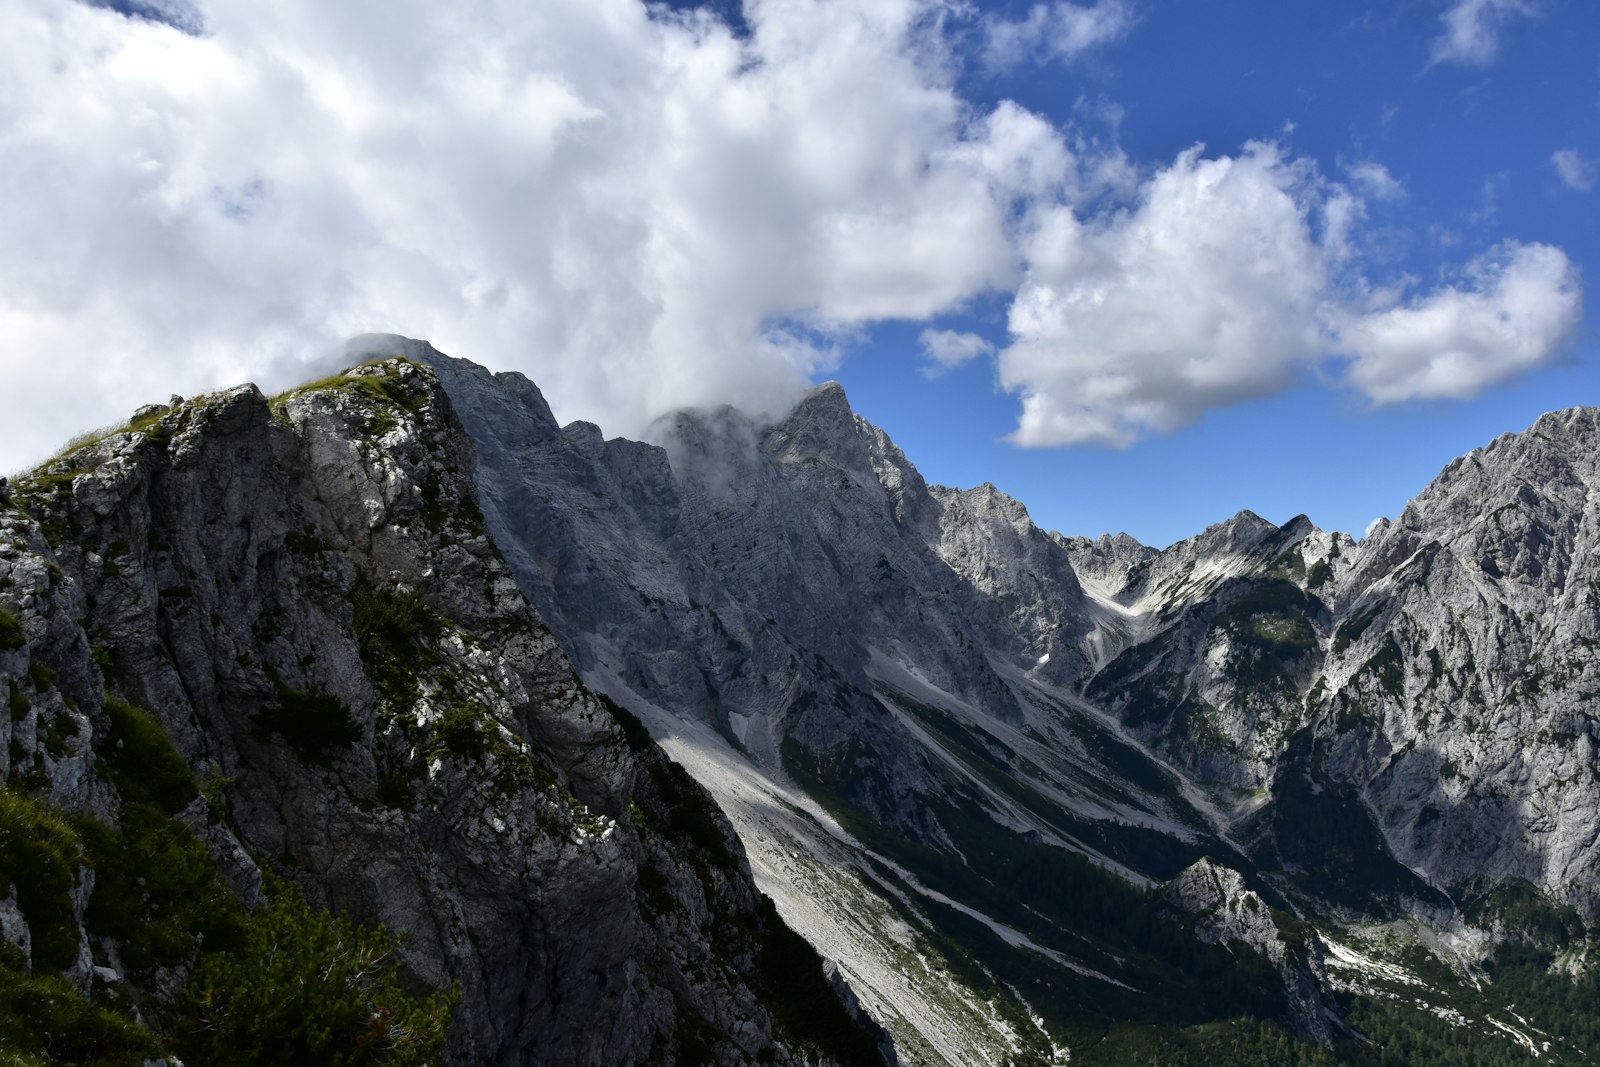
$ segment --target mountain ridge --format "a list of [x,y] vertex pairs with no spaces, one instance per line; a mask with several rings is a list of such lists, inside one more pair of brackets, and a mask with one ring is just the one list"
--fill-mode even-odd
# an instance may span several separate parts
[[[755,891],[741,848],[704,793],[650,745],[636,721],[583,687],[487,538],[470,479],[473,451],[432,372],[393,358],[268,400],[250,385],[185,402],[80,450],[18,486],[7,512],[1,601],[24,637],[4,654],[12,698],[4,772],[8,785],[113,832],[132,832],[128,781],[107,782],[99,764],[115,758],[119,702],[136,702],[213,794],[193,825],[247,905],[268,875],[295,882],[313,905],[406,932],[396,957],[408,983],[457,990],[444,1057],[457,1063],[620,1062],[883,1062],[870,1034],[851,1025],[842,1002]],[[182,931],[154,971],[131,951],[137,932],[107,923],[95,886],[104,863],[84,867],[62,921],[78,946],[67,987],[120,1004],[108,990],[128,990],[134,1018],[190,1056],[190,1028],[208,1019],[179,992],[204,972],[205,931]],[[24,948],[20,971],[0,974],[7,1003],[43,970],[44,897],[31,889],[6,911]],[[160,921],[170,902],[135,896],[135,915]],[[288,1035],[244,1035],[269,1052]]]
[[[929,785],[952,767],[961,776],[988,758],[969,754],[951,759],[949,746],[959,731],[935,737],[892,696],[885,701],[881,686],[900,691],[928,687],[951,707],[983,708],[964,720],[986,743],[1008,748],[996,735],[1027,726],[1029,700],[1048,699],[1051,688],[1071,690],[1089,674],[1098,675],[1122,652],[1149,647],[1188,625],[1190,634],[1173,652],[1184,678],[1154,693],[1155,719],[1142,722],[1122,705],[1117,735],[1138,746],[1153,744],[1159,763],[1210,782],[1211,797],[1198,810],[1214,810],[1209,832],[1222,835],[1255,834],[1254,861],[1297,869],[1299,854],[1272,843],[1286,833],[1263,823],[1253,801],[1240,806],[1214,792],[1243,787],[1270,792],[1306,716],[1336,720],[1339,714],[1324,707],[1284,714],[1283,701],[1298,705],[1307,702],[1327,652],[1337,641],[1335,632],[1346,620],[1335,618],[1321,596],[1336,601],[1362,543],[1345,534],[1324,533],[1300,515],[1279,527],[1246,511],[1160,553],[1106,538],[1103,543],[1134,558],[1127,567],[1146,566],[1132,589],[1102,589],[1101,601],[1069,586],[1059,578],[1050,585],[1051,565],[1022,565],[1015,550],[1006,557],[1019,575],[1041,579],[1039,587],[1015,599],[1001,615],[1012,635],[996,637],[994,610],[1003,599],[996,560],[984,554],[994,547],[995,512],[990,512],[991,529],[982,534],[974,533],[975,516],[957,523],[953,540],[942,525],[961,503],[974,499],[993,500],[1008,520],[1025,516],[1023,508],[1000,505],[1000,496],[980,489],[965,492],[927,485],[908,463],[878,463],[877,487],[866,479],[860,448],[883,435],[859,417],[849,418],[842,389],[823,388],[800,404],[803,417],[810,408],[826,413],[826,419],[806,421],[813,451],[832,460],[814,469],[827,493],[864,497],[863,507],[894,517],[893,538],[880,542],[910,552],[920,540],[970,589],[982,590],[989,606],[963,610],[963,618],[988,620],[977,625],[986,657],[1001,652],[1009,664],[1001,674],[1014,699],[991,700],[982,668],[952,679],[948,657],[901,666],[916,643],[893,639],[891,628],[868,624],[853,630],[863,647],[873,647],[871,691],[891,707],[891,720],[872,728],[873,745],[882,758],[853,759],[855,800],[835,798],[831,811],[856,810],[957,850],[941,822],[925,823],[928,806],[912,799],[918,788],[970,788],[973,784],[937,787]],[[811,712],[803,700],[788,751],[849,752],[849,727],[828,726],[819,733],[804,717]],[[1404,866],[1390,856],[1386,835],[1397,830],[1354,813],[1356,833],[1366,833],[1380,853],[1378,865]],[[1071,558],[1097,542],[1077,542],[1039,532],[1029,524],[1024,528],[1067,551],[1058,574],[1071,575],[1071,585],[1079,585]],[[634,680],[616,692],[662,706],[672,706],[671,687],[652,689],[649,682]],[[1032,816],[979,787],[1000,821],[1026,828]],[[791,434],[781,428],[774,433],[784,460],[777,469],[810,471],[805,456],[795,457]],[[1072,627],[1051,626],[1047,609],[1076,599],[1086,615]],[[742,744],[751,736],[767,739],[765,766],[772,768],[770,739],[776,718],[770,714],[755,719],[760,725],[753,736],[747,726],[733,739]],[[741,557],[740,583],[761,582],[761,568],[750,569],[768,550]],[[945,604],[963,603],[960,590],[929,598],[916,609],[925,615]],[[1290,874],[1279,879],[1279,891],[1304,893],[1305,875]],[[757,463],[756,432],[740,441],[741,462]],[[1116,866],[1108,852],[1080,837],[1074,847]],[[1010,681],[1020,675],[1045,688],[1019,697]],[[938,503],[941,527],[936,541],[923,488]],[[1434,889],[1420,880],[1411,891],[1418,901],[1433,900]],[[1055,641],[1046,647],[1023,636],[1031,622],[1036,635],[1048,634]],[[815,441],[818,424],[850,439]],[[1263,677],[1256,676],[1267,653],[1282,661]],[[844,506],[833,496],[817,501],[825,513]],[[1365,811],[1359,790],[1350,795],[1351,813]],[[1339,753],[1349,769],[1360,771],[1346,744]],[[1383,911],[1394,906],[1369,895],[1366,905]],[[844,699],[864,719],[870,706]],[[884,768],[882,780],[861,771],[868,766]],[[691,754],[678,748],[673,754],[693,767]],[[1267,573],[1297,565],[1299,575]],[[1202,665],[1207,656],[1222,658],[1215,669]],[[962,536],[979,551],[962,554]],[[872,792],[874,780],[896,783]],[[1285,796],[1300,795],[1285,780]],[[1534,881],[1559,893],[1560,884]],[[802,678],[795,680],[801,689],[816,683]],[[715,673],[715,664],[707,661],[699,669]],[[946,623],[946,632],[962,633],[961,627]],[[1148,667],[1140,667],[1138,677],[1152,678]],[[905,806],[923,814],[907,819]],[[1234,635],[1220,641],[1218,627]],[[849,614],[830,613],[831,623]],[[801,771],[784,763],[779,770]],[[915,538],[909,549],[902,538]],[[885,561],[895,554],[886,548]]]
[[[1552,952],[1578,970],[1594,922],[1595,719],[1586,712],[1600,624],[1592,566],[1599,439],[1594,408],[1555,413],[1450,465],[1398,519],[1359,541],[1296,517],[1279,527],[1246,510],[1160,552],[1122,534],[1087,539],[1038,530],[1021,504],[988,485],[962,491],[929,484],[885,433],[854,413],[837,383],[816,387],[786,416],[761,425],[730,409],[675,413],[635,443],[583,422],[559,426],[535,383],[440,355],[424,342],[374,334],[351,349],[379,362],[293,395],[308,428],[330,425],[317,392],[372,399],[336,433],[306,432],[296,463],[315,473],[311,524],[360,569],[422,587],[469,638],[496,616],[448,589],[484,584],[549,627],[549,662],[568,662],[626,734],[632,713],[721,806],[776,910],[830,960],[852,1002],[889,1030],[901,1060],[919,1064],[1111,1062],[1156,1048],[1168,1062],[1219,1062],[1214,1047],[1295,1047],[1302,1062],[1365,1062],[1358,1030],[1377,1042],[1455,1011],[1465,1032],[1516,1050],[1565,1025],[1559,1016],[1521,1016],[1483,991],[1486,971],[1535,982],[1513,952]],[[520,729],[502,712],[507,742],[557,754],[566,781],[623,830],[635,823],[576,727]],[[421,467],[403,429],[424,414],[375,391],[392,374],[421,376],[459,436]],[[68,541],[116,508],[94,500],[99,477],[76,471],[44,508]],[[453,548],[426,531],[446,500],[481,517]],[[209,532],[195,544],[197,580],[239,554]],[[98,548],[66,568],[73,583],[116,585]],[[114,463],[188,446],[140,428]],[[186,655],[223,679],[233,641],[202,641]],[[314,676],[278,651],[276,685],[311,693]],[[721,1063],[751,1055],[760,1029],[716,1050]],[[1590,1046],[1569,1027],[1545,1051],[1562,1058]],[[1387,1002],[1396,989],[1432,1007],[1402,1018]],[[20,665],[0,663],[29,699],[45,698]],[[173,633],[204,622],[170,596]],[[467,565],[459,550],[478,543],[499,564]],[[181,748],[195,743],[182,715],[166,717]],[[369,490],[338,489],[353,460]],[[332,690],[351,708],[373,699],[349,687]],[[151,703],[181,707],[189,697],[170,687]],[[50,785],[64,804],[74,797],[70,775]],[[351,678],[372,669],[345,658]]]

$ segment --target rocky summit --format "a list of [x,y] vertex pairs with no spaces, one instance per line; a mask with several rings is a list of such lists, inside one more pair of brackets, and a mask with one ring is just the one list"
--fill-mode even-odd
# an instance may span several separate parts
[[0,719],[0,1053],[22,1062],[601,1064],[1399,1064],[1579,1062],[1600,1053],[1594,939],[1600,928],[1600,573],[1600,412],[1565,410],[1454,462],[1395,520],[1358,539],[1244,512],[1168,549],[1043,531],[1002,491],[936,487],[830,383],[772,423],[727,408],[673,413],[636,442],[556,419],[533,382],[442,355],[423,342],[375,335],[355,342],[352,370],[269,399],[250,386],[152,407],[12,481],[0,502],[0,674],[11,714]]

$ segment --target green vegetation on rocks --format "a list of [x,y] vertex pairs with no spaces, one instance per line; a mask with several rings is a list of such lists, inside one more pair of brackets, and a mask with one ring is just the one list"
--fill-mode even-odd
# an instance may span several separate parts
[[433,646],[444,632],[445,621],[424,602],[420,592],[415,590],[373,590],[364,591],[355,602],[353,623],[361,660],[390,713],[414,705],[421,696],[420,675],[426,669],[437,664],[438,656]]
[[20,648],[26,645],[27,641],[26,635],[17,619],[4,607],[0,605],[0,651],[10,650]]
[[394,951],[400,941],[382,928],[368,929],[308,906],[298,889],[272,878],[267,887],[273,903],[255,913],[233,951],[202,956],[179,1003],[184,1020],[176,1044],[185,1061],[258,1067],[292,1067],[310,1063],[326,1067],[406,1067],[434,1062],[446,1035],[451,1011],[460,994],[455,988],[419,1000],[402,989]]
[[90,1002],[60,975],[27,976],[0,960],[0,1063],[8,1067],[15,1065],[96,1064],[136,1067],[161,1053],[157,1037],[115,1009]]
[[149,713],[112,694],[106,694],[105,710],[111,726],[104,747],[106,761],[124,803],[150,803],[166,814],[177,814],[199,794],[193,776],[187,764],[173,747],[164,730]]
[[[96,742],[100,765],[122,799],[115,825],[59,811],[12,788],[0,789],[0,899],[13,895],[31,934],[31,961],[16,946],[0,941],[0,1064],[140,1064],[172,1051],[191,1063],[258,1065],[407,1065],[434,1062],[446,1034],[455,990],[419,997],[400,987],[395,937],[312,908],[293,886],[268,876],[271,904],[250,914],[220,875],[206,848],[178,816],[200,796],[191,771],[152,715],[111,693],[104,704],[109,727]],[[77,963],[86,934],[90,945],[114,944],[126,981],[97,986],[88,998],[62,975]],[[178,997],[157,998],[156,971],[189,980]],[[94,886],[79,924],[73,896],[88,871]],[[135,1022],[136,1008],[150,1027]]]
[[[367,432],[380,436],[399,426],[397,411],[416,416],[427,406],[429,396],[416,371],[416,365],[400,356],[389,359],[369,361],[346,371],[309,382],[273,398],[269,403],[274,410],[281,410],[283,404],[293,398],[330,390],[346,390],[369,401]],[[409,368],[414,373],[404,374],[401,368]]]
[[362,729],[346,704],[331,694],[300,689],[287,685],[271,671],[277,701],[257,714],[256,723],[263,732],[278,734],[302,759],[317,763],[328,763],[332,750],[351,745],[362,738]]
[[68,819],[44,803],[7,788],[0,788],[0,899],[14,892],[31,932],[34,973],[64,970],[76,960],[79,942],[71,893],[78,883],[78,869],[83,860],[80,837]]

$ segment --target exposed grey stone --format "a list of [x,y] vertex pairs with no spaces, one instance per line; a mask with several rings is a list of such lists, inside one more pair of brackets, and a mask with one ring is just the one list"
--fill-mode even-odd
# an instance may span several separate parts
[[1193,926],[1200,939],[1212,943],[1240,942],[1261,953],[1279,971],[1297,1029],[1324,1044],[1331,1044],[1336,1032],[1337,1013],[1333,1005],[1333,992],[1326,970],[1326,949],[1319,935],[1307,924],[1295,924],[1294,933],[1285,935],[1265,900],[1247,888],[1241,873],[1204,858],[1184,870],[1165,887],[1167,901],[1193,917]]
[[[709,1054],[717,1063],[821,1063],[806,1034],[776,1034],[755,983],[764,919],[737,841],[705,796],[654,748],[629,742],[613,713],[584,688],[483,530],[471,478],[476,455],[431,371],[401,359],[353,369],[348,381],[268,400],[251,385],[188,400],[142,432],[115,434],[77,456],[64,492],[3,517],[0,598],[28,633],[27,648],[0,652],[0,686],[20,684],[33,704],[24,718],[4,724],[53,806],[116,822],[118,798],[96,768],[92,738],[104,727],[102,685],[151,710],[213,794],[182,813],[248,907],[262,891],[259,859],[299,883],[313,902],[407,935],[399,957],[417,983],[462,985],[446,1054],[453,1064],[676,1063]],[[363,656],[351,609],[373,597],[419,595],[436,624],[401,653],[417,660],[416,697],[393,705]],[[347,708],[360,738],[319,752],[298,749],[260,717],[298,691]],[[74,891],[81,950],[67,977],[86,990],[101,967],[121,973],[113,945],[90,938],[81,921],[95,878],[85,867]],[[624,448],[614,458],[649,493],[648,465]],[[30,661],[49,662],[56,682],[42,689],[28,680]],[[90,632],[115,670],[105,679],[90,656]],[[48,751],[42,737],[65,722],[77,732]],[[156,999],[175,997],[184,974],[165,973]],[[680,817],[701,820],[694,842],[673,828]],[[47,547],[42,524],[54,523],[69,535]],[[606,451],[580,427],[576,447]]]

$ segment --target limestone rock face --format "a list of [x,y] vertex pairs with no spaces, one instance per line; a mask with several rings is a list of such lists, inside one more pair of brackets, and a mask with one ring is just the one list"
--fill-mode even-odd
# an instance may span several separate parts
[[[1327,630],[1329,614],[1319,598],[1279,562],[1323,535],[1302,516],[1279,528],[1248,511],[1130,566],[1109,599],[1128,614],[1122,635],[1088,683],[1085,692],[1119,712],[1123,720],[1170,759],[1206,781],[1246,790],[1260,788],[1270,779],[1288,735],[1300,724],[1295,710],[1315,669],[1319,635]],[[1096,558],[1095,548],[1077,548],[1075,557]]]
[[1167,901],[1193,918],[1194,929],[1202,940],[1212,943],[1241,943],[1262,954],[1279,971],[1296,1025],[1302,1032],[1327,1045],[1333,1040],[1338,1015],[1332,1005],[1332,988],[1326,971],[1326,950],[1320,937],[1308,925],[1291,920],[1288,931],[1279,928],[1279,919],[1260,896],[1247,888],[1241,873],[1204,858],[1184,870],[1164,888]]
[[[0,520],[0,602],[26,638],[0,650],[0,690],[14,691],[0,778],[59,809],[116,822],[119,796],[96,769],[96,747],[107,734],[107,690],[150,710],[230,819],[184,814],[247,903],[259,893],[263,864],[299,883],[312,902],[407,935],[400,956],[413,981],[432,987],[461,983],[447,1060],[465,1064],[840,1063],[833,1045],[790,1020],[772,993],[774,915],[761,904],[736,837],[702,791],[651,744],[634,720],[585,688],[486,533],[472,476],[478,458],[432,370],[392,357],[270,401],[249,385],[149,413],[136,431],[113,434],[21,480]],[[83,933],[81,959],[66,973],[87,991],[94,966],[116,967],[115,945]],[[26,916],[0,901],[0,931],[27,949]],[[648,497],[650,469],[623,459],[620,475]],[[818,962],[798,988],[832,999]],[[94,878],[89,870],[79,880],[79,927]]]
[[1052,536],[1069,553],[1075,572],[1082,582],[1092,583],[1096,589],[1107,595],[1114,595],[1124,589],[1134,568],[1157,554],[1159,550],[1143,544],[1125,532],[1103,534],[1094,539],[1081,536],[1064,536],[1057,532]]
[[1470,893],[1521,878],[1596,914],[1600,902],[1600,727],[1594,702],[1600,675],[1600,409],[1579,408],[1547,414],[1522,434],[1508,435],[1454,462],[1399,517],[1362,542],[1332,586],[1339,620],[1329,644],[1323,691],[1314,702],[1329,771],[1358,784],[1400,859],[1439,886]]
[[941,506],[938,554],[1000,613],[999,625],[991,628],[997,648],[1032,666],[1039,677],[1070,686],[1081,679],[1089,665],[1081,644],[1091,628],[1085,598],[1068,550],[1033,524],[1024,506],[987,483],[967,492],[938,487],[933,492]]
[[[706,722],[769,768],[777,768],[786,737],[827,752],[862,744],[899,762],[905,772],[869,800],[888,818],[918,819],[906,797],[926,778],[870,693],[867,669],[874,651],[926,665],[933,683],[1015,715],[1014,696],[991,667],[976,621],[1004,627],[999,605],[980,596],[939,553],[943,505],[886,437],[853,414],[836,384],[819,387],[779,424],[762,428],[734,410],[677,413],[653,428],[654,445],[600,438],[581,426],[559,431],[543,420],[544,401],[512,375],[493,376],[469,363],[432,357],[480,451],[479,482],[488,521],[526,592],[583,669],[607,672],[659,705]],[[828,702],[795,702],[795,694],[819,689],[838,695]]]
[[1430,888],[1461,900],[1522,880],[1593,915],[1597,906],[1597,732],[1590,705],[1596,685],[1595,490],[1600,449],[1594,408],[1547,414],[1531,428],[1452,462],[1396,521],[1380,523],[1364,541],[1316,530],[1300,519],[1276,530],[1248,513],[1122,570],[1109,569],[1110,545],[1069,542],[1079,567],[1111,576],[1107,593],[1137,619],[1119,653],[1094,674],[1086,688],[1170,759],[1204,781],[1271,795],[1270,811],[1244,807],[1264,860],[1301,866],[1294,839],[1310,815],[1299,803],[1331,795],[1381,854],[1385,892],[1427,896]]
[[[832,820],[887,836],[887,846],[955,857],[1003,841],[1008,862],[1021,868],[1083,831],[1097,853],[1116,835],[1093,822],[1108,811],[1131,827],[1150,821],[1185,826],[1181,858],[1193,859],[1205,821],[1181,796],[1141,795],[1120,782],[1131,764],[1157,782],[1162,774],[1089,719],[1066,724],[1054,684],[1075,685],[1090,661],[1084,650],[1094,623],[1062,542],[1036,529],[1019,503],[990,488],[964,493],[928,485],[888,436],[855,415],[837,385],[821,385],[774,425],[761,425],[730,409],[676,413],[653,427],[650,444],[604,439],[584,424],[558,429],[528,382],[434,354],[429,356],[475,444],[486,523],[525,592],[589,681],[636,710],[727,807],[756,857],[757,873],[803,932],[838,963],[872,1015],[889,1027],[911,1063],[979,1063],[1053,1047],[1020,997],[1002,1008],[946,970],[923,982],[918,961],[952,950],[923,906],[940,909],[956,886],[914,887],[908,899],[880,886],[882,859]],[[1072,811],[1051,814],[1031,785],[992,790],[987,775],[1038,776],[1052,798],[1071,796]],[[964,737],[1006,732],[990,747],[951,749],[935,737]],[[1014,922],[1036,923],[1031,897],[1004,903]],[[1004,747],[1032,735],[1026,758]]]

